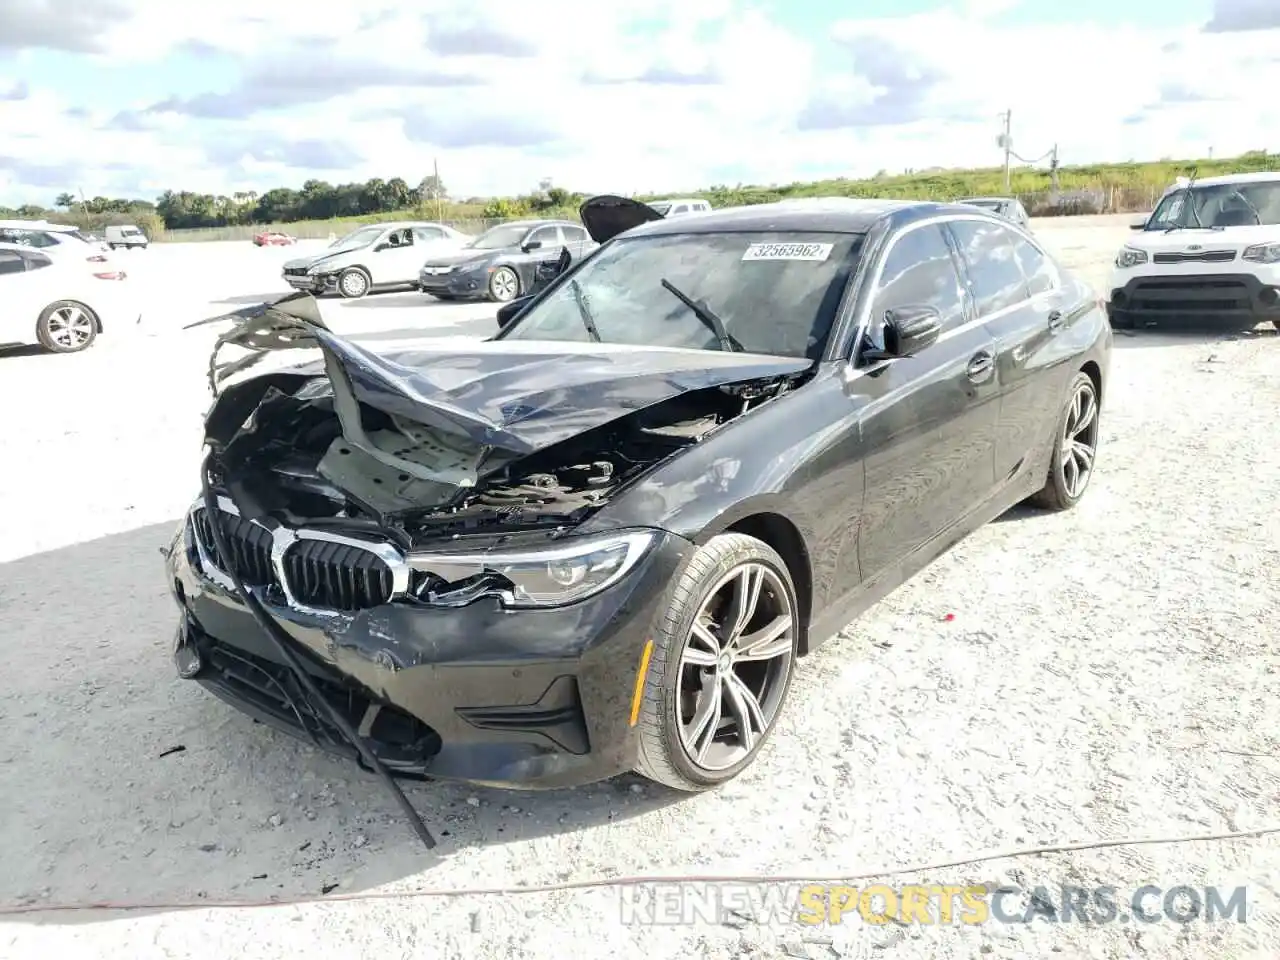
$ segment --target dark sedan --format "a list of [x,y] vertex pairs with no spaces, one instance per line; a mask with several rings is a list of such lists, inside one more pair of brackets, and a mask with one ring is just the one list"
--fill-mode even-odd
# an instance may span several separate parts
[[293,347],[319,347],[320,358],[259,374],[242,358],[212,367],[217,396],[206,419],[203,491],[168,549],[168,580],[179,608],[175,661],[180,673],[259,719],[402,776],[427,776],[525,788],[577,785],[633,770],[682,791],[699,791],[728,781],[751,763],[782,712],[797,661],[967,534],[1024,500],[1062,511],[1082,500],[1093,473],[1113,334],[1099,299],[1023,230],[973,207],[891,201],[818,200],[724,210],[629,228],[560,276],[489,342],[436,341],[380,352],[329,332],[308,296],[296,294],[259,310],[222,338],[259,359]]
[[566,250],[570,260],[578,260],[596,247],[583,226],[567,221],[544,220],[529,220],[501,224],[488,230],[459,252],[431,257],[421,266],[418,285],[422,291],[442,300],[482,299],[504,303],[529,293],[537,288],[540,265],[544,273]]

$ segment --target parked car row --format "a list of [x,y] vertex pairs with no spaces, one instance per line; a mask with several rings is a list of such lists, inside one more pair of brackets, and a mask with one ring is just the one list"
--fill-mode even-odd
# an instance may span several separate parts
[[[440,300],[486,299],[502,304],[531,294],[569,265],[590,254],[597,245],[583,225],[566,220],[532,219],[498,224],[475,238],[439,222],[402,221],[361,227],[334,242],[322,253],[289,261],[283,267],[284,280],[295,289],[318,295],[334,293],[346,298],[359,298],[374,293],[416,288]],[[646,206],[655,218],[710,212],[711,204],[698,198],[654,201]],[[258,246],[295,243],[288,235],[265,232],[253,237]]]
[[[174,668],[249,715],[392,776],[452,779],[524,788],[576,786],[632,770],[681,791],[706,791],[745,771],[779,724],[798,660],[973,530],[1024,500],[1061,512],[1086,496],[1099,450],[1113,338],[1101,300],[1023,228],[976,206],[821,198],[670,217],[626,197],[593,197],[579,211],[594,246],[523,297],[518,282],[489,289],[512,250],[537,259],[534,230],[565,244],[564,223],[506,224],[483,245],[430,260],[475,278],[454,290],[496,292],[507,321],[491,340],[369,350],[325,328],[310,297],[290,295],[241,320],[221,341],[251,353],[209,363],[216,394],[206,421],[201,493],[165,553],[177,614]],[[251,364],[293,346],[320,349],[291,367]]]

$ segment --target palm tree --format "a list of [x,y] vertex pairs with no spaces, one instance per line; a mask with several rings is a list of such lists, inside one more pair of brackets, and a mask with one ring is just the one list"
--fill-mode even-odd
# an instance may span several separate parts
[[56,197],[55,202],[55,207],[64,209],[68,209],[74,205],[76,201],[73,195],[68,192],[63,192]]

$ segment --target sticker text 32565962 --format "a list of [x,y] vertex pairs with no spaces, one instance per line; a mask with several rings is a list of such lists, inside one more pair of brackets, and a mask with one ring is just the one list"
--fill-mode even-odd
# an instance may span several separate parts
[[830,243],[755,243],[749,245],[742,256],[742,261],[763,261],[768,260],[799,261],[824,261],[829,257],[834,245]]

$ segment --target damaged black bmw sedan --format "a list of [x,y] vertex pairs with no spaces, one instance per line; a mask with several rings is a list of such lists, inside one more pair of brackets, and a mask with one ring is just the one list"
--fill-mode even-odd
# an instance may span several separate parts
[[975,208],[914,202],[815,200],[740,208],[657,222],[614,205],[605,245],[526,302],[493,340],[370,346],[333,334],[306,295],[294,295],[244,318],[223,337],[210,369],[216,398],[207,416],[204,490],[168,549],[168,579],[181,612],[174,657],[179,671],[257,719],[401,775],[531,788],[577,785],[632,771],[684,791],[715,787],[746,768],[778,723],[798,659],[977,527],[1026,499],[1060,511],[1080,501],[1093,475],[1112,333],[1095,293],[1059,265],[1026,231]]

